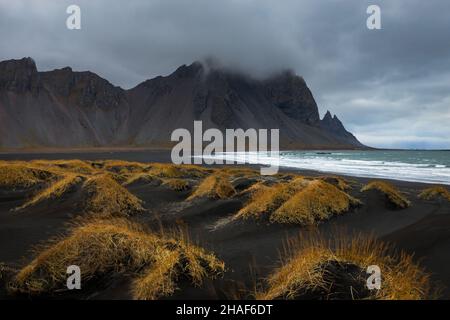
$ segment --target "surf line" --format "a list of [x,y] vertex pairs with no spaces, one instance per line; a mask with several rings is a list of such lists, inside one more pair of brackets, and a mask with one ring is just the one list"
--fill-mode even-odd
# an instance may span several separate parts
[[[267,167],[261,167],[260,171],[262,175],[273,175],[278,173],[279,165],[279,129],[258,129],[250,128],[244,131],[243,129],[225,129],[225,140],[221,130],[214,128],[210,128],[203,132],[203,126],[202,121],[194,121],[193,128],[193,138],[189,129],[181,128],[175,129],[171,135],[171,142],[179,142],[172,148],[171,157],[173,164],[192,164],[192,158],[194,164],[223,164],[225,158],[226,164],[234,164],[244,159],[244,163],[249,163],[250,155],[255,158],[257,164],[260,156],[270,157],[272,163]],[[237,153],[244,153],[244,156],[239,158]],[[203,148],[205,141],[210,143]],[[270,148],[268,143],[270,130]]]

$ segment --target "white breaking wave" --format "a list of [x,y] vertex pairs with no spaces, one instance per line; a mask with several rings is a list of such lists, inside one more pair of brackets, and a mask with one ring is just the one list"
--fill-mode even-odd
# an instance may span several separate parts
[[[239,153],[221,153],[203,158],[216,159],[220,159],[224,161],[230,161],[234,160],[238,163],[244,164],[277,165],[281,167],[308,170],[362,177],[375,178],[382,178],[407,181],[428,183],[445,184],[450,185],[450,168],[445,165],[439,164],[409,163],[397,161],[367,160],[350,159],[346,158],[334,158],[330,156],[323,156],[319,154],[314,155],[311,153],[306,154],[298,153],[280,154],[279,158],[271,156],[269,153],[243,152]],[[341,157],[345,157],[345,153],[334,153]],[[353,152],[352,156],[358,155]]]

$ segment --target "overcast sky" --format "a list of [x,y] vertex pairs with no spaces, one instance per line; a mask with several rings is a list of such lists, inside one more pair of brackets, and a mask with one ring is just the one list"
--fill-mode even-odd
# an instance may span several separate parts
[[[70,66],[75,70],[92,70],[116,85],[129,88],[146,79],[170,73],[179,66],[212,55],[223,64],[261,77],[283,68],[289,68],[304,77],[315,97],[322,116],[328,108],[364,143],[377,147],[426,148],[450,148],[450,1],[446,0],[344,0],[141,0],[116,1],[112,0],[67,1],[41,0],[0,0],[0,60],[30,56],[36,61],[39,71]],[[375,3],[381,7],[382,30],[368,30],[366,26],[367,6]],[[81,30],[67,30],[66,25],[66,7],[74,3],[81,7]]]

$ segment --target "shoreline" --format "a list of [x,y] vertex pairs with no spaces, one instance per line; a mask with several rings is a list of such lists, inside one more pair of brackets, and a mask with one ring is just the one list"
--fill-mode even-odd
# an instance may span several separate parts
[[[58,151],[52,150],[44,150],[33,152],[0,152],[0,160],[9,161],[53,160],[68,160],[75,159],[91,161],[102,160],[121,160],[141,162],[152,162],[171,163],[170,150],[162,149],[134,148],[132,149],[97,148],[93,149],[78,149],[64,150],[58,149]],[[414,185],[419,185],[423,187],[438,185],[450,186],[450,182],[446,183],[440,182],[429,182],[372,176],[360,176],[343,173],[338,173],[330,171],[322,171],[298,168],[286,166],[279,166],[279,172],[300,174],[310,176],[333,175],[339,176],[350,179],[356,179],[367,182],[373,180],[377,180],[388,181],[393,184],[401,186]],[[263,166],[259,164],[237,163],[233,166],[246,167],[257,169]],[[231,166],[228,164],[215,164],[211,165],[201,164],[201,166],[211,167],[220,166]],[[320,152],[324,150],[305,150],[303,151]],[[344,150],[348,152],[354,150]]]
[[[85,153],[108,152],[126,152],[157,151],[166,152],[172,150],[173,146],[157,146],[140,146],[142,147],[114,146],[88,147],[58,148],[60,147],[30,148],[0,148],[0,155],[19,154],[60,153],[58,154],[79,153],[83,152]],[[312,148],[280,149],[279,152],[309,151],[313,152],[314,151],[320,152],[329,151],[333,152],[340,151],[435,151],[450,152],[450,149],[410,149],[388,148],[378,148],[369,146],[366,148],[351,148],[347,149],[323,147],[324,148]]]

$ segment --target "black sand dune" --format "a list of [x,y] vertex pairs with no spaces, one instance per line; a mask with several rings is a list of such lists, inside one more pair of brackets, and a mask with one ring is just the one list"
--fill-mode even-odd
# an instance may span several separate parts
[[[188,232],[193,242],[213,252],[225,262],[227,270],[223,277],[213,281],[207,280],[202,287],[197,288],[182,279],[178,284],[180,288],[170,299],[184,299],[249,298],[256,281],[266,277],[279,265],[280,254],[288,237],[313,232],[311,228],[295,225],[273,224],[263,221],[246,220],[232,221],[231,217],[243,206],[243,199],[237,198],[219,200],[199,199],[189,202],[185,202],[191,191],[174,191],[164,185],[154,185],[140,182],[128,186],[128,190],[142,200],[148,212],[132,218],[153,228],[182,228]],[[333,236],[336,231],[351,233],[372,233],[377,237],[393,244],[399,249],[412,253],[417,260],[421,260],[427,271],[432,274],[432,279],[445,287],[441,298],[449,299],[450,295],[450,270],[447,266],[450,261],[450,203],[439,200],[427,201],[417,198],[418,193],[428,185],[422,184],[390,181],[406,194],[412,203],[409,208],[402,210],[394,210],[386,206],[384,197],[376,192],[360,193],[360,189],[368,180],[351,177],[352,189],[349,193],[362,201],[362,206],[347,213],[320,224],[318,228],[322,233]],[[4,190],[0,190],[0,261],[12,267],[19,267],[30,261],[33,247],[53,237],[64,233],[68,223],[72,223],[76,217],[83,214],[81,209],[78,205],[80,195],[77,189],[55,202],[48,202],[16,212],[10,211],[25,201],[29,194]],[[117,277],[86,294],[75,294],[74,298],[119,299],[130,298],[129,289],[130,281],[125,277]]]

